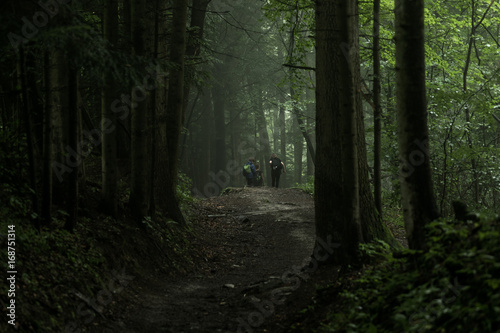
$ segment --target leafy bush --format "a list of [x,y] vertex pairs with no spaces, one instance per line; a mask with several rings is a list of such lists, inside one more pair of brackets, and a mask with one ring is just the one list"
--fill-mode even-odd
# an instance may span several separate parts
[[192,203],[194,200],[191,194],[192,184],[192,180],[185,174],[181,172],[178,173],[177,191],[177,195],[179,200],[181,204]]
[[298,188],[309,194],[314,195],[314,176],[310,176],[306,184],[298,184],[298,182],[295,186],[295,188]]
[[478,222],[458,222],[447,220],[438,220],[428,225],[428,243],[429,250],[425,252],[409,250],[394,253],[383,242],[362,246],[363,254],[379,261],[357,279],[349,289],[341,292],[335,302],[342,305],[329,314],[327,323],[319,331],[365,332],[491,332],[500,330],[500,241],[500,224],[498,218],[485,218]]

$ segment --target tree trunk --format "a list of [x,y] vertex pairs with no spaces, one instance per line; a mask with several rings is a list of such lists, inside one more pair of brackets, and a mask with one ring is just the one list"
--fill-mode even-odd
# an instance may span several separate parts
[[303,144],[304,134],[305,128],[302,129],[301,122],[303,123],[301,117],[300,112],[297,106],[297,100],[300,96],[296,96],[295,91],[293,87],[291,87],[290,92],[292,100],[292,112],[295,116],[297,122],[292,125],[293,141],[294,150],[293,159],[294,161],[295,181],[298,185],[302,183],[302,166]]
[[185,220],[180,209],[176,195],[177,191],[177,187],[179,148],[179,142],[181,131],[183,114],[184,90],[184,59],[186,47],[187,0],[174,0],[173,5],[172,35],[170,55],[170,61],[175,67],[170,71],[167,104],[167,127],[166,131],[167,139],[168,168],[167,171],[169,176],[166,189],[167,193],[167,200],[164,204],[171,218],[181,224],[185,224]]
[[[144,88],[136,86],[131,91],[132,100],[131,121],[132,146],[131,147],[131,184],[129,204],[132,216],[136,222],[140,224],[149,211],[148,170],[148,161],[147,110],[147,105],[144,100],[146,97],[146,92]],[[146,0],[131,0],[132,42],[133,54],[138,57],[146,55],[145,42],[145,30],[146,24],[145,20],[146,12]]]
[[[81,154],[78,143],[79,135],[79,124],[78,91],[78,70],[73,65],[69,64],[70,61],[68,60],[68,88],[69,92],[68,97],[68,109],[69,113],[68,118],[69,125],[68,144],[70,148],[80,156]],[[69,176],[68,183],[67,209],[68,215],[65,224],[65,229],[72,233],[77,223],[78,213],[78,176],[79,164],[77,162]]]
[[[35,155],[35,150],[33,130],[33,121],[32,119],[33,109],[30,103],[31,99],[28,95],[28,86],[26,68],[26,64],[27,60],[24,51],[24,47],[20,46],[18,58],[18,83],[21,88],[21,94],[24,123],[26,135],[28,159],[29,165],[29,172],[30,186],[33,191],[31,196],[32,210],[34,211],[38,211],[38,201],[37,178],[37,168]],[[37,229],[39,229],[39,225],[36,225]]]
[[425,249],[425,225],[439,216],[433,190],[429,152],[426,101],[425,73],[424,30],[424,0],[407,1],[403,0],[395,0],[396,60],[396,83],[397,87],[396,104],[398,119],[398,135],[401,171],[400,175],[405,226],[409,245],[412,249]]
[[218,75],[215,76],[215,81],[212,91],[215,127],[215,174],[225,169],[226,163],[226,145],[225,141],[226,135],[225,130],[226,126],[225,117],[225,98],[226,100],[225,88],[222,83],[224,79],[224,69],[219,65],[217,65],[215,70]]
[[[152,154],[154,167],[152,165],[153,173],[151,176],[154,180],[153,185],[154,198],[152,198],[152,210],[157,209],[161,210],[166,209],[164,203],[167,202],[167,192],[169,173],[166,171],[168,167],[167,136],[167,111],[166,107],[167,103],[167,77],[156,77],[156,88],[151,93],[153,97],[151,102],[153,111],[152,119],[154,123],[153,127]],[[157,0],[157,11],[155,17],[155,40],[154,55],[159,58],[167,57],[169,52],[167,39],[160,37],[166,35],[169,31],[169,25],[167,21],[167,7],[170,5],[168,0]]]
[[306,100],[308,101],[307,110],[307,119],[306,123],[309,130],[307,135],[311,138],[311,142],[313,150],[312,152],[309,146],[307,146],[307,170],[308,182],[310,177],[314,175],[314,163],[313,159],[312,154],[315,154],[315,144],[313,140],[315,140],[315,135],[313,130],[311,130],[314,121],[313,118],[315,114],[315,104],[308,102],[314,99],[314,93],[313,89],[307,88],[306,93]]
[[[338,264],[350,264],[358,261],[358,245],[362,238],[359,222],[359,200],[357,170],[356,130],[355,124],[356,104],[353,70],[354,66],[352,56],[356,56],[357,48],[354,19],[354,2],[350,1],[342,3],[323,0],[317,0],[316,5],[316,69],[316,101],[317,105],[316,122],[317,154],[316,158],[315,183],[316,241],[315,256],[323,244],[336,244],[339,250],[329,249],[326,261]],[[346,47],[350,50],[348,54],[342,54]]]
[[[101,145],[102,163],[102,207],[104,211],[114,217],[117,217],[117,205],[118,201],[117,194],[117,183],[118,179],[117,170],[117,150],[116,113],[112,111],[111,105],[118,95],[118,91],[115,86],[111,73],[104,73],[104,79],[105,85],[102,91],[101,118],[101,135],[102,141]],[[118,42],[118,0],[107,0],[105,5],[103,25],[104,35],[112,47],[116,47]]]
[[68,60],[63,50],[57,49],[52,53],[51,62],[51,87],[52,107],[51,114],[53,161],[52,168],[57,181],[53,182],[53,198],[54,204],[60,207],[66,206],[68,197],[68,181],[71,175],[81,163],[81,157],[76,150],[68,149],[69,139],[69,117],[70,113],[69,106],[69,85]]
[[[285,101],[283,94],[280,94],[280,111],[279,116],[280,150],[280,158],[286,167],[287,163],[286,140],[287,139],[286,134],[286,125],[285,108],[283,105]],[[287,178],[286,174],[282,174],[280,181],[280,186],[284,188],[288,186]]]
[[[131,148],[131,115],[126,117],[120,116],[116,117],[116,126],[117,156],[119,163],[117,166],[119,175],[118,178],[123,174],[130,170]],[[123,21],[122,20],[123,33],[119,47],[125,52],[130,52],[132,45],[131,41],[132,39],[132,35],[131,0],[120,0],[122,3],[122,7],[119,14]],[[120,95],[114,97],[118,98]]]
[[381,122],[382,112],[380,98],[381,100],[380,67],[380,0],[374,0],[373,15],[373,89],[374,119],[374,175],[373,179],[374,183],[374,194],[375,206],[381,218],[382,216],[381,178]]
[[41,222],[42,225],[47,225],[51,223],[52,195],[52,166],[53,154],[51,122],[52,118],[52,94],[51,71],[51,63],[49,51],[46,51],[44,55],[44,75],[45,97],[44,110],[43,133],[43,159],[42,182]]
[[257,93],[258,95],[256,99],[257,104],[256,107],[256,115],[258,127],[259,145],[256,147],[259,152],[260,169],[263,173],[263,177],[267,176],[266,183],[270,184],[271,179],[268,165],[268,161],[271,154],[270,143],[267,127],[267,123],[264,110],[263,99],[263,93],[261,89],[257,87]]
[[190,61],[190,72],[187,71],[185,77],[186,77],[184,91],[184,97],[183,114],[186,114],[186,110],[188,105],[191,84],[193,80],[196,62],[199,56],[201,47],[201,42],[203,38],[204,28],[207,8],[211,0],[193,0],[191,12],[190,31],[187,41],[185,55],[186,59]]

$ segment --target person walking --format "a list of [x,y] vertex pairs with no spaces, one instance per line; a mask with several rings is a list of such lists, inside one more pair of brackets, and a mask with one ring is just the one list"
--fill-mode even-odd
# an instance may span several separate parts
[[255,159],[251,156],[249,159],[243,167],[243,176],[245,176],[247,181],[247,186],[254,186],[254,177],[255,179],[257,173],[256,170],[255,165],[254,167]]
[[285,173],[285,166],[283,162],[279,159],[276,153],[273,153],[271,156],[269,161],[269,165],[271,169],[272,187],[274,187],[278,188],[279,184],[280,176],[282,172]]
[[262,169],[261,171],[260,166],[259,164],[255,164],[256,172],[256,176],[254,180],[254,185],[257,186],[265,186],[264,175]]

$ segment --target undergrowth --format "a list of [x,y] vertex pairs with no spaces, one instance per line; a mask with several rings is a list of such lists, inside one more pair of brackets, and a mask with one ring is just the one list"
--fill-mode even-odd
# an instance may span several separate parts
[[305,183],[301,184],[295,183],[297,184],[293,187],[296,188],[300,189],[303,191],[311,195],[314,195],[314,176],[310,176],[308,179],[309,180]]
[[[5,278],[0,281],[0,306],[6,310],[11,299],[15,299],[15,328],[20,332],[85,332],[100,331],[100,319],[112,317],[115,305],[125,296],[123,291],[131,287],[137,279],[160,273],[164,276],[189,270],[192,265],[191,240],[193,236],[190,228],[183,227],[159,214],[153,219],[147,216],[140,227],[122,210],[117,220],[101,213],[98,208],[100,193],[99,188],[82,188],[78,221],[74,233],[66,232],[63,227],[67,213],[54,206],[51,224],[39,231],[33,226],[38,214],[32,210],[30,198],[34,191],[26,184],[25,167],[15,169],[15,159],[12,165],[4,164],[0,167],[0,247],[5,250],[0,252],[1,269],[8,272],[7,243],[8,226],[14,226],[15,232],[15,297],[7,296],[10,284]],[[185,175],[179,175],[178,197],[184,211],[188,212],[193,200],[189,193],[190,181]],[[5,327],[8,319],[5,315],[4,323],[0,327]],[[121,197],[127,197],[125,192]]]
[[440,220],[430,223],[427,228],[427,241],[428,251],[424,252],[407,249],[395,252],[382,242],[362,246],[362,251],[366,257],[370,259],[370,266],[358,277],[346,276],[328,288],[330,297],[328,306],[330,310],[317,332],[495,332],[500,330],[500,235],[500,223],[498,217],[484,217],[478,222],[458,222],[450,220]]

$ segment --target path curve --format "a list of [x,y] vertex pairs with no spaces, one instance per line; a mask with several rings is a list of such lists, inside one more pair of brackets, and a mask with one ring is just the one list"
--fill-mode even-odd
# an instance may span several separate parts
[[129,306],[118,324],[122,332],[262,332],[279,317],[280,308],[290,300],[301,281],[307,280],[307,276],[301,276],[300,269],[309,259],[313,249],[314,237],[314,204],[311,196],[297,189],[278,189],[266,187],[251,188],[233,188],[225,195],[204,200],[201,204],[203,214],[196,223],[205,246],[202,254],[204,261],[195,272],[175,281],[158,281],[150,285],[133,287],[138,301]]

